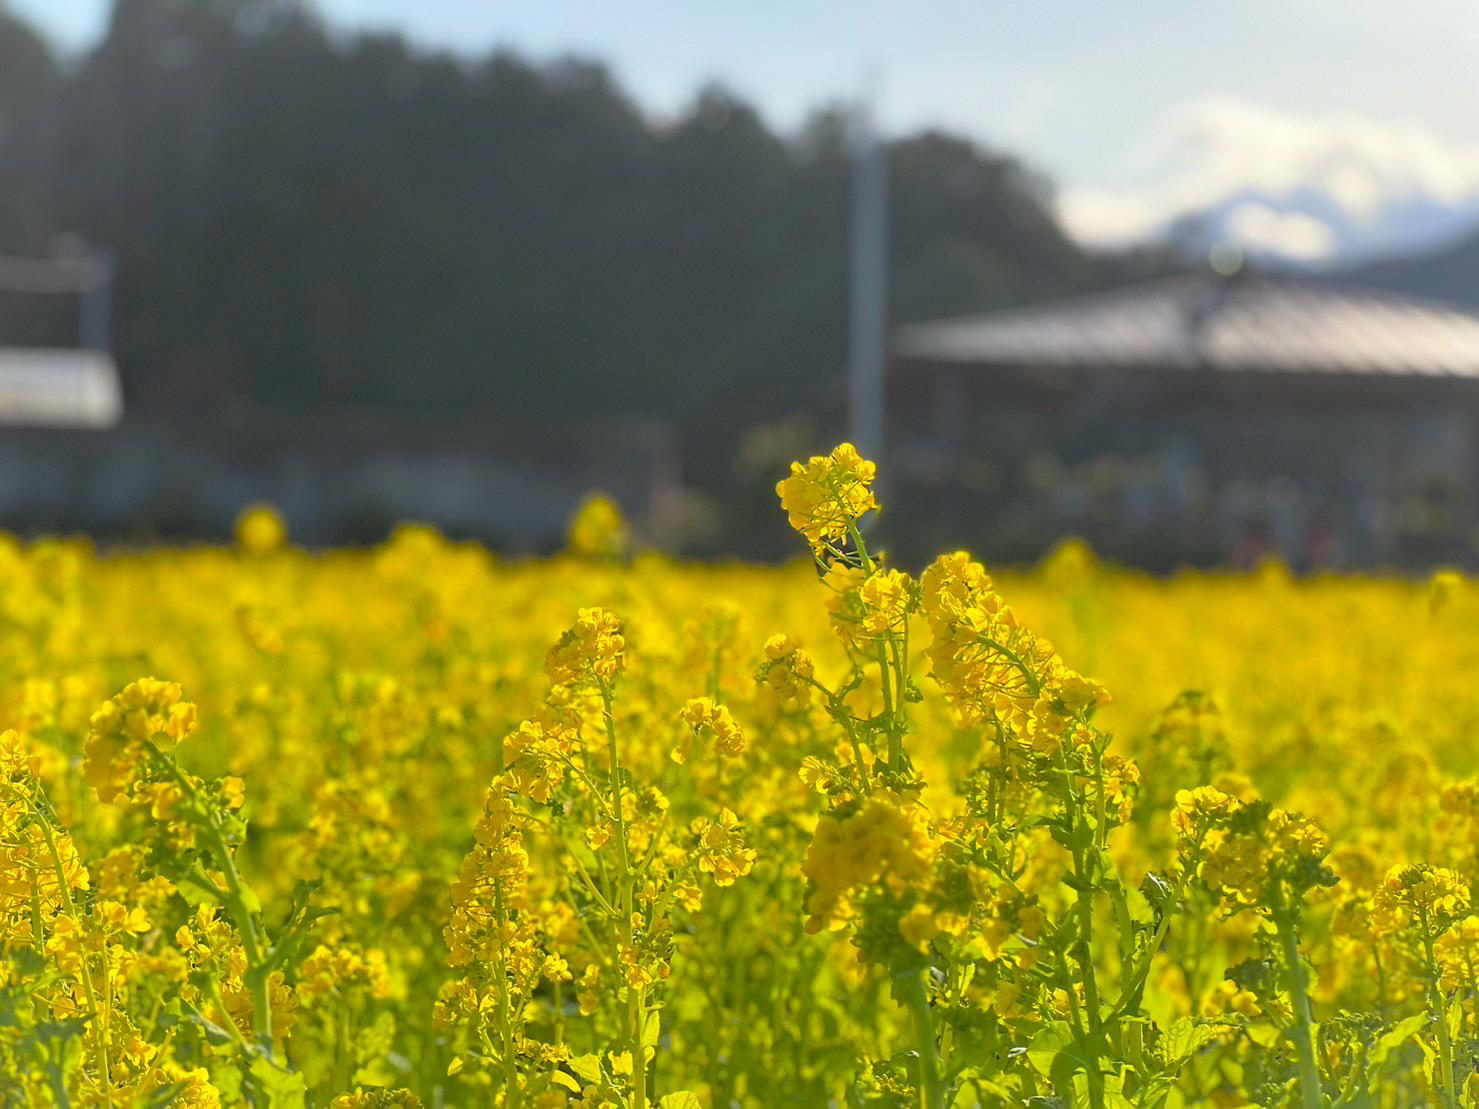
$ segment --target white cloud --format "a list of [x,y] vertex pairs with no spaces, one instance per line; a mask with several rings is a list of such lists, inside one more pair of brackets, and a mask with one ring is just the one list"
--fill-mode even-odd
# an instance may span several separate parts
[[1181,216],[1204,215],[1212,233],[1230,238],[1249,250],[1307,262],[1429,246],[1462,232],[1479,218],[1479,148],[1448,142],[1423,123],[1385,121],[1349,113],[1302,114],[1266,107],[1240,99],[1222,97],[1193,100],[1166,113],[1127,160],[1130,182],[1118,188],[1067,190],[1060,206],[1067,227],[1081,240],[1098,245],[1122,245],[1155,237]]
[[1314,263],[1329,260],[1337,249],[1337,239],[1330,227],[1319,220],[1299,212],[1282,212],[1258,203],[1242,203],[1233,208],[1221,222],[1225,235],[1248,252],[1273,254],[1299,262]]

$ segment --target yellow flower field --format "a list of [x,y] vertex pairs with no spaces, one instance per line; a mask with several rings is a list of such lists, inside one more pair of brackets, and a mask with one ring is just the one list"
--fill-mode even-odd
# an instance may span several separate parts
[[270,509],[246,514],[235,546],[97,552],[83,541],[0,542],[0,822],[0,1106],[781,1106],[1473,1105],[1479,1102],[1479,930],[1468,888],[1479,876],[1479,590],[1454,573],[1423,580],[1188,573],[1165,581],[1105,566],[1071,542],[1028,571],[998,572],[953,553],[924,568],[892,566],[870,465],[846,445],[776,476],[801,557],[786,567],[688,564],[629,550],[620,513],[599,497],[573,522],[568,554],[514,562],[409,525],[378,548],[311,553],[295,549]]

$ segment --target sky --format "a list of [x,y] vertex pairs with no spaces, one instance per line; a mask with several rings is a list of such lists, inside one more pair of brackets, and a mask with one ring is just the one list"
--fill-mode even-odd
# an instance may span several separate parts
[[[318,0],[318,11],[342,29],[399,29],[425,45],[472,52],[505,45],[546,57],[573,51],[605,58],[642,105],[658,114],[677,112],[703,82],[716,78],[758,104],[777,126],[792,127],[814,106],[856,95],[872,73],[879,122],[889,133],[938,124],[1019,155],[1056,181],[1064,222],[1084,241],[1112,244],[1145,238],[1186,212],[1213,209],[1221,234],[1304,262],[1424,244],[1479,223],[1479,114],[1474,111],[1475,62],[1479,57],[1479,5],[1470,0],[1120,0],[909,0],[751,0],[743,5],[702,0]],[[70,49],[84,49],[101,32],[110,0],[9,0]]]

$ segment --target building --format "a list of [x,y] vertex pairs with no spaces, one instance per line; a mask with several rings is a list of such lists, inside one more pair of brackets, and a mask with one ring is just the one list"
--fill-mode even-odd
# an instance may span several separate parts
[[0,527],[28,535],[82,531],[110,541],[227,536],[238,511],[255,500],[271,501],[284,512],[296,540],[313,545],[378,540],[403,519],[430,522],[454,535],[480,538],[506,551],[546,550],[562,543],[566,518],[589,492],[599,489],[618,499],[644,540],[673,543],[680,505],[678,448],[671,428],[651,422],[612,418],[594,422],[516,418],[492,409],[420,414],[362,411],[272,411],[226,402],[170,409],[133,405],[125,415],[120,376],[108,346],[113,265],[108,254],[67,243],[57,258],[0,258]]
[[910,521],[891,530],[921,544],[968,543],[999,559],[1032,558],[1059,536],[1079,533],[1107,554],[1161,570],[1182,563],[1250,562],[1274,553],[1298,566],[1474,564],[1479,524],[1479,317],[1449,306],[1295,277],[1191,275],[1169,278],[1052,304],[903,327],[894,336],[889,378],[889,459],[903,487],[895,499]]
[[595,424],[511,419],[491,411],[416,416],[365,412],[270,412],[245,408],[150,412],[134,407],[117,426],[102,431],[32,428],[0,432],[0,527],[26,534],[85,532],[106,540],[145,541],[229,536],[236,514],[251,501],[267,501],[282,509],[295,540],[312,546],[379,541],[401,520],[431,522],[453,536],[482,539],[502,551],[543,551],[562,544],[566,519],[587,493],[600,489],[615,498],[645,541],[671,542],[679,479],[677,450],[667,426],[609,419]]
[[107,253],[84,253],[75,248],[74,253],[47,259],[0,257],[0,293],[28,305],[54,305],[57,300],[75,303],[77,346],[40,346],[0,333],[0,428],[44,427],[98,430],[114,426],[122,417],[122,395],[117,370],[109,350],[109,324],[112,294],[113,262]]

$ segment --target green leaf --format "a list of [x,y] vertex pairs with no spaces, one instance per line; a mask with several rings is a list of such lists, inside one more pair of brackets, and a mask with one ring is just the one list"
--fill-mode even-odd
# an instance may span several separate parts
[[643,1047],[656,1047],[659,1041],[661,1032],[661,1008],[654,1008],[646,1014],[641,1042]]
[[1367,1057],[1367,1072],[1371,1081],[1375,1081],[1398,1065],[1401,1049],[1427,1025],[1427,1013],[1420,1013],[1399,1021],[1378,1038]]
[[200,1010],[190,1003],[181,1001],[185,1019],[202,1029],[208,1041],[217,1046],[232,1042],[233,1038],[226,1028],[210,1020]]
[[1087,1069],[1088,1062],[1074,1032],[1066,1022],[1056,1021],[1048,1025],[1034,1037],[1027,1053],[1029,1062],[1042,1076],[1050,1078],[1058,1087],[1069,1081],[1073,1074]]
[[240,897],[243,907],[254,916],[259,916],[262,912],[262,906],[259,898],[249,885],[242,883],[240,889]]
[[1264,1047],[1272,1047],[1284,1041],[1285,1035],[1282,1030],[1270,1024],[1262,1022],[1250,1022],[1244,1029],[1246,1035],[1255,1043]]
[[252,1092],[260,1097],[260,1104],[271,1109],[306,1109],[306,1083],[302,1074],[281,1068],[267,1058],[259,1056],[254,1058],[250,1066]]
[[200,862],[196,860],[191,865],[189,869],[179,874],[176,883],[177,892],[192,908],[204,904],[221,904],[217,887],[205,872]]
[[1193,1056],[1197,1051],[1215,1039],[1215,1030],[1204,1023],[1188,1018],[1182,1018],[1174,1023],[1164,1034],[1162,1042],[1162,1053],[1171,1069],[1177,1069]]
[[1104,1075],[1103,1089],[1105,1109],[1137,1109],[1137,1104],[1125,1095],[1123,1088],[1124,1079],[1121,1073],[1109,1072]]
[[40,953],[29,947],[20,947],[6,957],[11,966],[11,979],[19,977],[28,978],[36,976],[42,973],[46,967],[45,957]]
[[186,1084],[181,1081],[156,1088],[144,1095],[136,1095],[133,1103],[134,1109],[169,1109],[174,1106],[177,1098],[186,1088]]
[[1050,834],[1054,841],[1067,850],[1072,850],[1075,842],[1071,829],[1062,822],[1057,820],[1049,822],[1045,822],[1049,828]]
[[393,1086],[398,1080],[398,1075],[395,1067],[391,1065],[396,1029],[396,1020],[391,1012],[381,1012],[370,1026],[359,1031],[355,1038],[353,1049],[354,1058],[359,1065],[353,1074],[352,1081],[357,1084],[371,1086]]
[[1144,1052],[1144,1034],[1149,1021],[1145,1018],[1125,1018],[1121,1023],[1121,1029],[1125,1058],[1137,1071],[1143,1074],[1150,1070]]
[[47,1079],[58,1105],[66,1107],[71,1105],[66,1085],[70,1077],[76,1074],[81,1064],[82,1046],[81,1036],[86,1023],[78,1018],[38,1025],[30,1034],[38,1044],[45,1059]]
[[1374,1067],[1384,1064],[1392,1053],[1401,1047],[1427,1023],[1428,1016],[1424,1013],[1409,1017],[1399,1022],[1379,1038],[1369,1052],[1369,1062]]
[[1119,942],[1122,973],[1127,980],[1136,952],[1136,941],[1137,931],[1134,918],[1131,912],[1123,884],[1117,878],[1105,884],[1114,912],[1119,935]]
[[661,1097],[657,1104],[659,1109],[704,1109],[699,1099],[694,1093],[687,1091],[681,1091],[668,1094]]
[[599,1085],[604,1081],[599,1057],[593,1053],[585,1055],[575,1056],[568,1060],[568,1065],[573,1073],[588,1084]]

